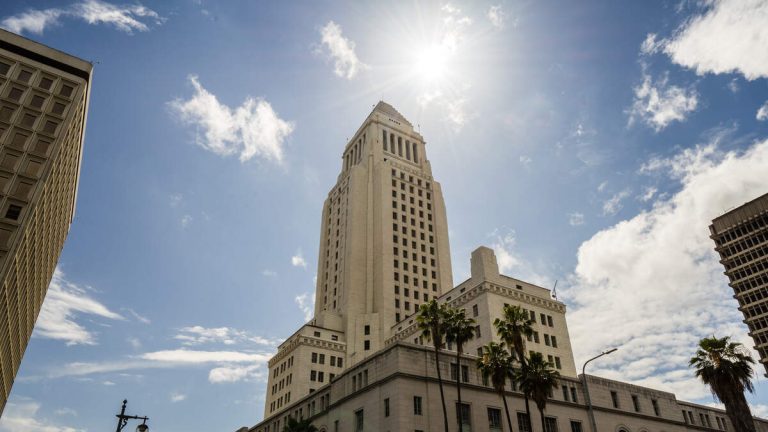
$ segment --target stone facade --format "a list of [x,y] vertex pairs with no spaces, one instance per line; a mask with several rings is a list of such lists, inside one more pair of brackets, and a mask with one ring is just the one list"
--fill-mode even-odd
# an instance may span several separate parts
[[74,216],[92,68],[92,64],[0,29],[0,321],[0,414],[6,402]]
[[[465,418],[462,431],[509,431],[501,398],[475,368],[480,347],[491,341],[500,341],[492,324],[507,304],[521,306],[533,320],[534,335],[526,342],[526,350],[542,353],[562,376],[545,409],[546,431],[591,431],[585,393],[588,388],[598,432],[664,432],[706,430],[734,431],[724,411],[677,400],[674,394],[593,376],[577,375],[566,319],[566,307],[548,289],[501,274],[493,250],[481,246],[471,253],[471,277],[453,288],[449,257],[446,217],[439,185],[434,180],[424,150],[424,140],[405,119],[388,104],[379,102],[344,150],[342,171],[323,208],[314,318],[283,343],[270,361],[264,421],[238,432],[280,432],[289,417],[308,419],[322,432],[399,431],[436,431],[444,428],[433,347],[421,335],[414,318],[418,305],[432,298],[460,309],[477,322],[478,336],[465,345],[458,365],[453,345],[441,351],[439,365],[444,380],[450,430],[458,430],[456,380],[461,379]],[[516,388],[506,390],[514,431],[542,432],[541,417],[531,402],[531,424],[526,421],[524,399]],[[768,423],[755,418],[758,431],[768,432]]]
[[715,249],[719,254],[731,287],[734,291],[734,297],[739,303],[739,310],[744,314],[744,321],[755,344],[754,348],[760,354],[760,361],[768,373],[768,193],[754,200],[728,212],[713,220],[710,227],[711,237],[716,245]]

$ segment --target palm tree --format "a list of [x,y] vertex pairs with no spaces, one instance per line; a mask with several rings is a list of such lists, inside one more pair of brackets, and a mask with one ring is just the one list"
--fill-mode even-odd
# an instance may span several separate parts
[[426,339],[432,341],[434,347],[435,359],[435,364],[440,392],[444,421],[444,431],[448,432],[448,420],[439,361],[439,351],[443,348],[447,313],[447,309],[446,305],[438,303],[436,299],[435,299],[421,305],[416,318],[418,327]]
[[[525,338],[530,338],[533,334],[533,325],[536,322],[530,318],[529,314],[518,305],[505,305],[503,309],[503,318],[494,320],[494,325],[500,338],[510,349],[510,355],[516,357],[521,367],[525,366],[526,358]],[[524,395],[527,419],[530,424],[530,409],[528,396]]]
[[477,360],[477,366],[485,380],[490,379],[491,384],[501,397],[504,405],[509,431],[513,430],[510,416],[505,394],[505,389],[507,377],[511,375],[512,359],[502,343],[490,342],[482,348],[482,357]]
[[456,354],[457,376],[456,380],[458,404],[457,415],[459,430],[462,431],[462,420],[461,411],[462,407],[461,390],[461,363],[460,363],[463,346],[465,343],[474,338],[476,333],[475,320],[466,316],[466,309],[450,309],[447,318],[445,334],[447,342],[455,343],[456,347]]
[[544,411],[546,407],[546,402],[552,390],[557,387],[560,376],[559,372],[553,369],[553,365],[549,362],[544,360],[543,355],[537,352],[532,352],[529,357],[527,363],[522,366],[516,374],[522,390],[524,394],[535,402],[540,413],[542,430],[546,431]]
[[309,419],[299,420],[294,419],[293,417],[289,417],[284,426],[282,432],[316,432],[319,430],[313,425],[312,425]]
[[713,336],[709,338],[700,339],[698,351],[690,361],[688,365],[695,368],[695,375],[709,386],[714,396],[725,405],[726,412],[736,431],[756,432],[751,412],[744,395],[745,389],[753,393],[753,386],[751,382],[753,371],[751,366],[754,361],[740,343],[730,341],[730,337],[717,338]]

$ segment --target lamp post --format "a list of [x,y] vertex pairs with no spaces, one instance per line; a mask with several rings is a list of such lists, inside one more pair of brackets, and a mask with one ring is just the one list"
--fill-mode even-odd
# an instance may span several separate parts
[[117,425],[116,432],[121,432],[127,424],[129,419],[133,419],[142,420],[142,424],[138,425],[135,432],[148,432],[150,428],[146,424],[148,417],[144,416],[140,416],[126,415],[125,412],[127,404],[127,400],[124,400],[122,406],[120,414],[116,414],[118,421]]
[[593,432],[597,432],[597,428],[592,405],[589,394],[587,381],[587,377],[585,371],[587,364],[596,359],[614,352],[618,349],[616,348],[609,349],[611,350],[604,351],[600,354],[586,361],[583,366],[582,370],[583,388],[584,386],[585,397],[588,408],[591,430]]

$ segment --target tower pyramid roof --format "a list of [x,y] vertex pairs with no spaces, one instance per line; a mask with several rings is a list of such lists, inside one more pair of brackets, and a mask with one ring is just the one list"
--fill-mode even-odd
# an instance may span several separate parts
[[384,101],[379,101],[377,105],[375,106],[373,111],[379,111],[386,114],[392,118],[407,125],[412,127],[413,125],[392,106]]

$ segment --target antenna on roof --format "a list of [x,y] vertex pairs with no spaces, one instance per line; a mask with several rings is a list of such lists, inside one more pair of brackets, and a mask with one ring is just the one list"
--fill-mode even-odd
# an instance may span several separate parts
[[551,295],[553,299],[557,300],[557,296],[556,289],[558,281],[559,280],[556,280],[552,291]]

